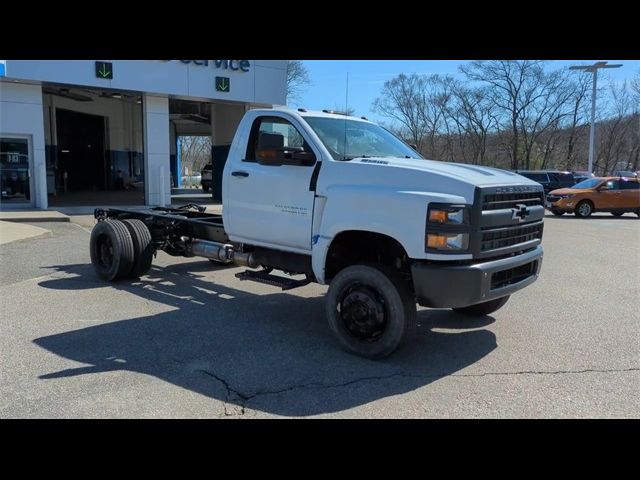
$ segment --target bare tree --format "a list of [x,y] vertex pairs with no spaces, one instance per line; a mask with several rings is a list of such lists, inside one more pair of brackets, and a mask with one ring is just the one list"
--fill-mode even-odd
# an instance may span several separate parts
[[[558,71],[547,73],[541,70],[536,70],[533,74],[524,91],[522,102],[523,106],[519,120],[524,157],[524,168],[528,170],[532,168],[543,168],[555,143],[555,135],[547,135],[547,140],[542,148],[538,145],[539,137],[549,131],[557,130],[562,119],[570,113],[568,109],[568,101],[572,94],[572,90],[568,86],[568,80],[564,72]],[[532,166],[532,160],[536,160],[536,164]],[[532,159],[535,154],[536,159]]]
[[[211,161],[211,136],[181,136],[180,141],[181,167],[182,169],[181,175],[197,175],[205,165]],[[193,183],[189,179],[189,184]]]
[[426,86],[424,77],[415,74],[409,75],[401,74],[396,77],[385,82],[380,95],[373,103],[373,110],[381,115],[399,123],[401,128],[397,129],[401,136],[417,146],[419,151],[421,151],[427,128],[424,122],[423,112]]
[[639,103],[640,101],[640,71],[632,81],[632,88],[638,98]]
[[[514,169],[563,168],[571,171],[585,166],[587,144],[590,77],[582,75],[575,76],[567,70],[547,71],[544,61],[475,61],[461,67],[465,80],[457,80],[449,76],[402,74],[386,82],[372,109],[390,121],[388,128],[406,140],[417,145],[420,151],[429,158],[495,166]],[[595,166],[603,173],[612,170],[615,165],[637,168],[640,157],[640,73],[631,85],[615,89],[603,87],[602,103],[610,96],[613,103],[609,110],[599,107],[602,119],[598,119],[599,153]]]
[[[449,109],[453,94],[455,83],[451,76],[430,75],[422,78],[424,87],[421,92],[422,97],[419,104],[421,107],[419,114],[420,119],[425,128],[428,141],[426,153],[429,158],[438,159],[442,160],[448,157],[452,160],[452,151],[451,128],[447,113]],[[444,142],[444,147],[439,146]]]
[[488,99],[489,95],[486,88],[471,88],[458,84],[454,88],[455,103],[447,115],[457,124],[461,154],[466,160],[465,150],[470,149],[471,164],[484,164],[487,148],[487,141],[490,131],[496,127],[497,121],[494,114],[495,105]]
[[589,76],[580,73],[570,83],[568,87],[571,91],[568,101],[569,102],[570,110],[566,127],[568,130],[568,135],[566,141],[566,154],[563,164],[565,170],[575,170],[577,165],[575,156],[576,150],[576,143],[581,140],[581,134],[585,132],[585,128],[580,128],[586,123],[587,113],[587,103],[591,80]]
[[520,61],[510,60],[493,60],[491,61],[473,61],[467,65],[463,65],[460,69],[470,81],[484,83],[489,85],[489,98],[496,108],[496,115],[500,122],[500,126],[505,132],[509,130],[510,134],[501,136],[508,141],[508,148],[511,169],[516,169],[520,168],[521,152],[521,134],[525,113],[532,103],[537,102],[539,84],[544,75],[543,67],[545,62],[529,60]]
[[307,68],[301,60],[289,60],[287,64],[286,92],[287,94],[287,104],[291,100],[299,100],[301,94],[307,86],[308,87],[311,83],[310,75]]
[[628,83],[624,82],[621,86],[611,85],[609,90],[611,100],[607,119],[601,122],[597,130],[599,137],[598,155],[594,163],[594,170],[605,175],[616,169],[627,169],[633,161],[633,156],[636,148],[633,144],[632,133],[632,124],[634,109],[634,101]]

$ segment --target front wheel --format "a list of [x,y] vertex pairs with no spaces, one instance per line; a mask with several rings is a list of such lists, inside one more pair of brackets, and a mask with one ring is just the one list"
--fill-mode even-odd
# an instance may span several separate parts
[[348,351],[367,358],[376,359],[386,357],[396,350],[406,338],[416,320],[416,305],[413,294],[407,282],[394,271],[381,266],[355,265],[341,270],[331,282],[326,299],[327,315],[330,327],[340,342]]
[[452,310],[458,313],[475,316],[481,316],[488,315],[496,311],[505,305],[510,297],[511,296],[506,296],[497,299],[465,307],[453,308]]
[[586,201],[581,201],[576,207],[575,212],[574,212],[577,217],[582,218],[588,218],[593,212],[593,206],[591,202],[584,200]]

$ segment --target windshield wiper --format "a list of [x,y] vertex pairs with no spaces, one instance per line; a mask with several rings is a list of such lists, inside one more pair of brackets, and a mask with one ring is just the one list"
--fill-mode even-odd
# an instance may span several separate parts
[[369,155],[357,155],[355,156],[349,157],[345,156],[340,160],[344,161],[348,161],[353,160],[357,158],[371,158],[371,156]]

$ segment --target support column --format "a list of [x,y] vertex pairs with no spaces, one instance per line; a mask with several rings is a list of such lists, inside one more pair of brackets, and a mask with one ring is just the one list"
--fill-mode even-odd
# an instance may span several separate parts
[[170,140],[169,103],[167,97],[144,95],[143,101],[145,180],[145,204],[153,206],[165,206],[171,204],[170,167]]
[[42,89],[40,85],[34,85],[9,82],[0,82],[0,133],[9,136],[16,135],[29,138],[31,147],[30,174],[32,202],[37,209],[47,209],[48,205],[47,190],[47,181],[45,145],[43,100]]

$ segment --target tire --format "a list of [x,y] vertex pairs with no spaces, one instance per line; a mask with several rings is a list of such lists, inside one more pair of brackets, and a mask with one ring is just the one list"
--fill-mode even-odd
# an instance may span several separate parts
[[130,278],[137,278],[147,273],[151,267],[154,251],[154,247],[151,235],[147,226],[141,221],[137,219],[127,219],[123,221],[131,236],[134,247],[134,264],[129,275]]
[[564,215],[565,212],[564,211],[556,210],[551,210],[552,214],[556,216],[560,216]]
[[496,311],[505,305],[510,297],[511,296],[506,296],[497,299],[465,307],[453,308],[452,310],[458,313],[474,316],[483,316],[488,315]]
[[416,322],[416,303],[408,282],[404,280],[393,270],[377,265],[354,265],[341,270],[331,282],[326,299],[327,318],[330,328],[343,347],[350,352],[360,356],[372,359],[384,358],[394,352],[411,333]]
[[636,214],[640,219],[640,210],[639,208],[636,212]]
[[123,222],[116,220],[105,220],[98,223],[93,229],[91,233],[90,244],[90,254],[92,263],[97,276],[102,280],[107,281],[116,281],[128,277],[132,270],[135,258],[133,241],[128,229]]
[[615,217],[620,217],[625,213],[623,212],[611,212],[611,214]]
[[594,210],[593,205],[589,200],[583,200],[576,205],[574,213],[577,217],[582,218],[586,218],[590,217]]

